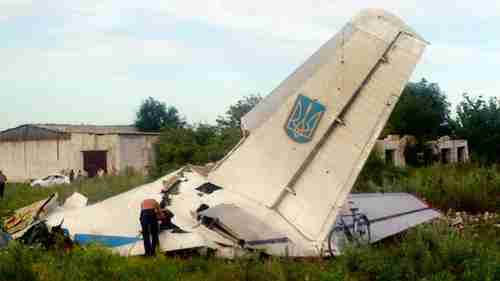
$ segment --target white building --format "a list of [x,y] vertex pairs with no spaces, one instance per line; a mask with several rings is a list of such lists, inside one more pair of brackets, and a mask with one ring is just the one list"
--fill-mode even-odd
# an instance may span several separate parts
[[158,134],[138,131],[134,126],[100,126],[78,125],[42,124],[28,124],[0,132],[0,169],[6,174],[10,181],[24,181],[45,176],[52,173],[57,173],[65,169],[72,169],[76,172],[79,170],[87,172],[89,176],[94,176],[100,168],[109,173],[115,173],[130,167],[145,174],[154,160],[154,144],[158,138]]

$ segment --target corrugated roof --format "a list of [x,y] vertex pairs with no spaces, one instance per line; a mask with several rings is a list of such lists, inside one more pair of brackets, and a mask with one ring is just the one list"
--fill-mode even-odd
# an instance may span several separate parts
[[68,139],[70,136],[70,134],[61,131],[34,126],[28,125],[23,125],[18,127],[13,128],[0,132],[0,142],[11,142],[28,141],[49,140]]
[[148,135],[158,135],[158,133],[149,132],[145,132],[138,130],[135,126],[129,125],[89,125],[81,124],[83,125],[61,124],[31,124],[31,126],[68,133],[78,133],[101,134],[125,134]]
[[72,133],[92,134],[103,135],[159,135],[159,133],[145,132],[139,130],[133,126],[125,126],[121,125],[115,126],[80,125],[61,124],[28,124],[5,130],[0,132],[0,142],[11,142],[37,140],[46,140],[65,139],[69,138]]

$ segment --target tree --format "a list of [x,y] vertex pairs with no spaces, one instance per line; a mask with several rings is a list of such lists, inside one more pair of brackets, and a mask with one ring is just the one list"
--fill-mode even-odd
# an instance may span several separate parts
[[247,96],[242,99],[238,100],[236,104],[230,106],[226,112],[225,116],[219,116],[216,121],[220,128],[240,128],[241,124],[241,118],[252,109],[262,100],[262,96],[258,95],[251,95]]
[[408,83],[404,90],[402,95],[391,116],[385,130],[385,134],[398,134],[402,135],[407,134],[413,135],[420,140],[428,140],[437,138],[443,133],[442,130],[447,126],[449,119],[450,109],[449,111],[450,104],[447,100],[446,96],[440,89],[436,83],[429,83],[423,78],[419,83]]
[[162,175],[189,163],[194,164],[202,165],[220,160],[240,139],[240,130],[236,128],[228,128],[221,131],[214,126],[206,124],[199,124],[196,126],[187,126],[180,128],[164,128],[161,132],[159,141],[156,146],[157,151],[155,175]]
[[186,122],[179,116],[179,112],[176,108],[172,106],[168,107],[164,103],[157,100],[149,96],[147,99],[143,101],[141,105],[139,110],[136,115],[135,125],[138,129],[149,132],[159,132],[163,128],[181,128],[185,126]]
[[215,162],[223,158],[238,142],[241,138],[240,122],[240,118],[254,107],[261,100],[261,96],[253,96],[246,97],[230,107],[225,117],[218,117],[216,126],[202,123],[192,126],[168,127],[164,127],[161,131],[160,139],[157,145],[156,170],[154,171],[157,176],[162,175],[188,163],[202,165],[211,162]]
[[160,138],[156,146],[157,149],[156,166],[158,174],[166,173],[183,165],[190,163],[199,147],[196,141],[195,131],[192,127],[188,126],[187,127],[175,128],[171,128],[165,127],[160,134]]
[[457,107],[457,116],[453,125],[456,136],[467,140],[470,148],[479,158],[489,163],[499,162],[500,158],[500,103],[497,98],[493,97],[487,100],[481,96],[472,99],[468,94],[464,94],[463,99]]

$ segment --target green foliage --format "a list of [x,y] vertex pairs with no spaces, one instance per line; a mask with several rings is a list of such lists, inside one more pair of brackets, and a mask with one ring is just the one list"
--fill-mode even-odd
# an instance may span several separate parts
[[372,152],[369,157],[364,166],[363,169],[358,177],[353,189],[353,192],[380,192],[384,191],[383,186],[387,183],[391,183],[404,177],[407,176],[407,171],[385,163],[375,152]]
[[217,119],[217,123],[219,128],[240,128],[241,122],[241,118],[260,102],[263,98],[259,95],[250,95],[239,100],[227,110],[225,116],[221,116]]
[[0,251],[0,281],[28,281],[37,280],[38,274],[32,267],[33,263],[43,255],[43,253],[35,249],[31,249],[14,242],[9,244],[8,251]]
[[193,164],[202,165],[220,160],[241,138],[241,131],[237,128],[231,128],[219,129],[214,126],[201,124],[196,127],[174,128],[164,129],[160,136],[160,140],[156,147],[157,151],[156,164],[156,170],[152,176],[161,176],[188,163]]
[[184,126],[186,122],[179,116],[179,112],[176,108],[172,106],[168,107],[164,103],[157,100],[149,96],[141,105],[139,110],[136,115],[135,126],[141,130],[148,132],[159,132],[163,128],[179,128]]
[[131,257],[121,257],[99,246],[79,248],[64,254],[53,251],[46,252],[40,248],[30,248],[13,242],[5,249],[0,250],[0,280],[66,281],[81,280],[175,280],[198,281],[268,280],[297,281],[307,280],[311,281],[322,280],[336,281],[347,280],[353,281],[378,280],[388,281],[395,280],[419,281],[428,280],[485,280],[489,281],[498,280],[500,272],[500,231],[497,227],[490,234],[478,233],[476,228],[468,227],[460,234],[442,222],[417,227],[397,239],[389,240],[370,247],[350,248],[341,256],[328,260],[295,260],[284,258],[259,259],[255,256],[233,260],[224,260],[206,257],[196,257],[189,259],[179,259],[160,256],[153,258]]
[[[401,242],[386,242],[371,248],[364,248],[350,249],[340,260],[347,271],[347,275],[356,276],[355,280],[463,280],[468,275],[482,277],[473,280],[494,280],[500,260],[498,253],[498,239],[496,237],[497,245],[489,246],[492,241],[476,240],[468,228],[464,233],[460,234],[442,222],[434,225],[426,225],[411,230],[403,237]],[[470,263],[475,263],[476,267],[466,266]]]
[[468,211],[472,212],[491,211],[500,211],[500,174],[496,166],[488,167],[482,167],[475,164],[449,165],[445,166],[439,165],[423,168],[404,170],[386,166],[382,163],[371,160],[366,163],[364,168],[354,187],[354,192],[407,192],[415,194],[427,201],[432,205],[444,210],[451,209]]
[[[418,281],[445,280],[500,280],[500,228],[494,226],[494,221],[473,225],[466,225],[461,233],[449,227],[445,221],[438,221],[411,230],[407,233],[368,247],[349,248],[343,255],[334,259],[306,261],[281,258],[259,259],[257,255],[235,260],[223,260],[207,257],[197,257],[184,260],[159,256],[151,259],[138,257],[125,258],[112,253],[108,250],[97,246],[78,248],[70,252],[48,251],[12,243],[6,249],[0,249],[0,281],[11,280],[57,281],[62,280],[188,280],[196,281],[228,280],[329,280],[333,281],[398,280]],[[369,190],[376,187],[378,191],[406,191],[418,194],[442,209],[455,208],[459,210],[499,210],[500,175],[495,166],[487,168],[474,165],[438,166],[404,171],[385,165],[373,155],[365,167],[361,180],[372,182],[363,186]],[[136,184],[119,177],[89,180],[80,190],[90,196],[104,196],[96,191],[99,187],[116,190],[123,188],[118,186]],[[32,189],[26,186],[15,186],[9,185],[7,203],[18,197],[27,197],[32,199],[18,198],[19,202],[40,199],[42,189]],[[69,188],[62,186],[53,189]]]
[[225,117],[218,117],[216,126],[201,123],[194,126],[188,126],[172,128],[164,128],[161,133],[160,140],[157,147],[156,167],[152,174],[155,178],[189,163],[201,165],[220,160],[238,143],[242,136],[240,128],[240,118],[254,107],[262,98],[257,95],[250,95],[240,100],[229,108]]
[[450,104],[447,100],[446,96],[440,89],[436,83],[429,83],[423,78],[419,83],[408,83],[403,92],[401,97],[394,110],[385,129],[385,134],[413,135],[419,139],[427,140],[434,139],[440,136],[443,129],[442,124],[448,122],[450,110],[449,111]]
[[168,172],[190,161],[199,147],[196,141],[195,131],[191,128],[187,127],[188,128],[167,128],[162,131],[159,142],[157,145],[157,165],[156,163],[157,169],[161,172]]
[[472,98],[468,95],[464,94],[462,102],[457,107],[457,119],[455,123],[455,134],[459,137],[468,140],[469,146],[474,153],[487,163],[499,162],[500,148],[500,102],[495,98],[491,98],[487,100],[480,96],[476,98]]

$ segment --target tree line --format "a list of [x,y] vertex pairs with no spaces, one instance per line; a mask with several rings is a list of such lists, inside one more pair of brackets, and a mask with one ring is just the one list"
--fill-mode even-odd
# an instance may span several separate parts
[[234,147],[242,137],[240,127],[241,123],[240,119],[263,99],[260,95],[256,94],[247,96],[239,100],[228,108],[224,115],[218,116],[215,125],[204,123],[190,124],[182,117],[177,109],[173,106],[168,106],[164,103],[149,97],[142,103],[136,115],[135,126],[141,130],[149,132],[160,132],[159,142],[156,146],[156,162],[153,168],[152,175],[160,175],[189,163],[194,164],[204,164],[218,161]]
[[[419,145],[446,135],[467,140],[474,160],[489,164],[499,162],[500,148],[500,103],[496,97],[486,98],[479,96],[473,97],[466,93],[456,108],[456,114],[451,114],[451,105],[446,96],[437,83],[432,83],[424,79],[416,83],[411,82],[407,84],[400,99],[382,133],[382,137],[389,134],[410,135],[416,136]],[[174,106],[168,106],[164,103],[149,97],[143,101],[136,115],[135,125],[141,130],[151,132],[160,132],[160,139],[157,147],[157,156],[153,174],[159,175],[172,170],[188,163],[197,164],[204,164],[220,160],[241,139],[240,119],[263,99],[260,95],[249,95],[239,100],[228,108],[226,112],[217,118],[215,124],[199,123],[190,125]]]

